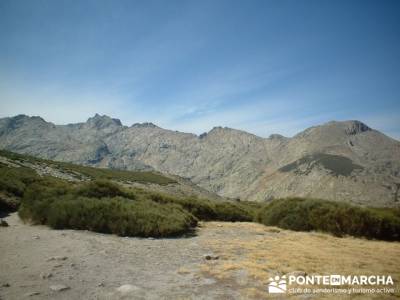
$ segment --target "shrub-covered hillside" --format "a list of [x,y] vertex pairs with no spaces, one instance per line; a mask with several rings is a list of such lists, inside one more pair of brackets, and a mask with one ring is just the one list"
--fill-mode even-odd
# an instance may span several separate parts
[[[135,172],[100,169],[37,159],[33,157],[2,151],[0,157],[7,158],[0,163],[0,210],[7,211],[19,210],[19,214],[22,219],[33,224],[45,224],[58,229],[64,228],[83,229],[126,236],[151,236],[156,237],[175,236],[190,232],[200,220],[252,221],[254,214],[253,208],[244,203],[228,202],[221,202],[198,198],[190,194],[185,197],[178,197],[157,192],[131,187],[127,182],[138,181],[161,185],[175,183],[172,179],[155,173],[147,172]],[[54,172],[54,167],[62,171],[62,175],[72,175],[65,178]],[[52,172],[43,172],[44,168],[52,169]]]
[[70,163],[46,160],[26,155],[19,154],[3,150],[0,150],[0,155],[11,160],[16,161],[28,162],[34,164],[42,164],[74,175],[78,178],[103,179],[126,181],[131,181],[161,184],[169,184],[177,182],[170,178],[154,172],[127,171],[121,170],[98,168],[83,166]]
[[[162,237],[174,236],[190,233],[200,220],[235,221],[255,221],[268,226],[275,226],[298,231],[319,231],[331,233],[337,236],[350,235],[354,236],[387,240],[400,240],[400,208],[371,208],[355,206],[349,204],[315,199],[278,199],[263,204],[251,202],[231,201],[219,201],[204,199],[189,195],[180,197],[138,188],[123,184],[127,177],[120,177],[120,173],[104,169],[97,169],[72,165],[70,169],[77,175],[81,174],[77,170],[90,170],[85,173],[86,180],[69,180],[41,174],[37,169],[14,165],[8,161],[0,162],[0,210],[18,210],[20,216],[24,221],[36,224],[45,224],[57,229],[69,228],[76,229],[84,229],[98,232],[111,233],[123,236]],[[7,153],[10,160],[14,154]],[[130,172],[126,172],[128,177]]]
[[350,235],[354,236],[387,240],[400,240],[400,208],[372,208],[355,206],[347,203],[333,202],[324,200],[312,199],[293,198],[291,199],[285,199],[275,200],[262,208],[257,213],[256,220],[264,225],[273,226],[299,231],[319,231],[331,233],[337,236]]

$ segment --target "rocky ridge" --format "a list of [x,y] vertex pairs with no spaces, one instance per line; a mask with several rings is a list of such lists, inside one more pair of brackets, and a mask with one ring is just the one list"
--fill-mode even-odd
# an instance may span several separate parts
[[129,127],[123,126],[119,120],[97,114],[84,123],[56,125],[39,118],[22,115],[0,119],[0,148],[50,159],[64,161],[93,166],[132,170],[154,170],[184,177],[203,188],[227,197],[256,201],[263,201],[275,198],[292,196],[313,197],[376,206],[398,206],[400,202],[399,190],[400,186],[400,142],[389,137],[371,128],[359,121],[330,122],[322,125],[309,128],[290,138],[275,134],[265,139],[246,132],[224,127],[216,127],[207,133],[200,136],[163,129],[151,123],[135,124]]

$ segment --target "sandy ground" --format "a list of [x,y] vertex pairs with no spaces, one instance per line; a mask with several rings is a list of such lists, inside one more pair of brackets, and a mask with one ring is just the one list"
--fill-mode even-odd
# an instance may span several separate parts
[[[126,238],[84,231],[64,230],[52,230],[44,226],[31,226],[23,224],[15,213],[5,219],[11,226],[0,229],[0,299],[21,299],[28,296],[34,299],[117,299],[121,298],[134,299],[152,299],[167,298],[171,299],[188,298],[220,298],[229,297],[230,293],[224,286],[217,286],[215,280],[199,275],[199,267],[205,260],[203,256],[211,252],[201,244],[202,234],[190,238],[171,239],[158,239]],[[64,291],[53,291],[49,288],[54,285],[64,285],[70,288]],[[118,286],[130,285],[125,292],[117,291]],[[188,269],[190,273],[178,271],[182,268]]]
[[[156,239],[126,238],[83,231],[67,230],[52,230],[44,226],[32,226],[23,224],[15,213],[5,218],[10,227],[0,227],[0,299],[267,299],[272,297],[266,292],[269,276],[290,271],[304,272],[308,274],[333,271],[340,274],[351,271],[389,273],[397,280],[399,279],[400,254],[400,243],[390,243],[348,238],[338,239],[327,235],[286,231],[251,223],[223,223],[217,222],[203,223],[194,236],[175,239]],[[319,295],[298,295],[293,298],[306,299],[321,299]],[[397,298],[400,294],[392,293],[376,299],[389,298]],[[204,255],[210,255],[212,259],[207,260]],[[365,299],[363,295],[355,298]],[[303,259],[297,259],[294,253]]]

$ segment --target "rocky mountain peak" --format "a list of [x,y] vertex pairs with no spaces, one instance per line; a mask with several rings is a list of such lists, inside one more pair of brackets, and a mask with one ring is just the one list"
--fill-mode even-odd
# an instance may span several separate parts
[[112,126],[122,126],[122,124],[120,120],[118,119],[110,118],[109,116],[103,115],[102,116],[96,113],[94,117],[89,118],[86,123],[89,127],[100,129],[106,128]]
[[233,134],[243,134],[241,133],[249,134],[249,135],[251,134],[240,130],[228,127],[216,126],[217,127],[213,127],[208,133],[208,135],[213,134],[217,134],[215,133],[222,134],[228,134],[226,133]]
[[286,137],[280,134],[272,134],[267,138],[274,140],[280,140],[287,139]]
[[9,118],[8,117],[7,124],[8,129],[15,129],[28,124],[29,122],[29,125],[35,125],[33,124],[39,125],[48,124],[44,119],[38,116],[32,116],[32,117],[22,114],[16,116]]
[[345,126],[346,126],[345,131],[348,135],[353,135],[368,131],[369,131],[373,130],[365,124],[357,120],[349,120],[351,121],[346,121],[344,122]]
[[360,121],[356,120],[349,120],[347,121],[331,121],[321,125],[308,128],[296,135],[295,134],[295,138],[305,137],[309,137],[311,135],[323,135],[332,140],[336,137],[336,138],[341,137],[345,137],[349,135],[354,135],[369,131],[372,131],[372,129],[364,123]]
[[135,123],[130,127],[139,128],[158,128],[158,126],[153,123],[149,122],[146,122],[142,123]]
[[47,122],[42,118],[39,116],[29,116],[24,114],[20,114],[16,116],[11,118],[13,120],[18,122],[19,121],[35,121],[45,123]]

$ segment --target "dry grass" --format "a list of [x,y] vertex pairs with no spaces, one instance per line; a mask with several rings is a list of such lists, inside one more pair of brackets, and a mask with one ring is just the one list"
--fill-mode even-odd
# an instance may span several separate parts
[[[203,241],[212,251],[220,256],[219,260],[206,263],[202,267],[203,273],[210,275],[222,281],[231,281],[241,286],[241,290],[243,298],[260,298],[267,297],[266,289],[269,277],[296,272],[304,272],[309,275],[314,274],[327,275],[332,274],[355,275],[391,275],[398,291],[393,295],[352,295],[352,298],[369,299],[396,298],[400,297],[398,290],[400,277],[400,243],[394,242],[373,241],[348,237],[344,238],[338,238],[325,234],[288,231],[253,223],[228,223],[210,222],[202,224],[205,235]],[[331,293],[322,297],[318,296],[318,299],[324,298],[328,299],[335,298]]]

